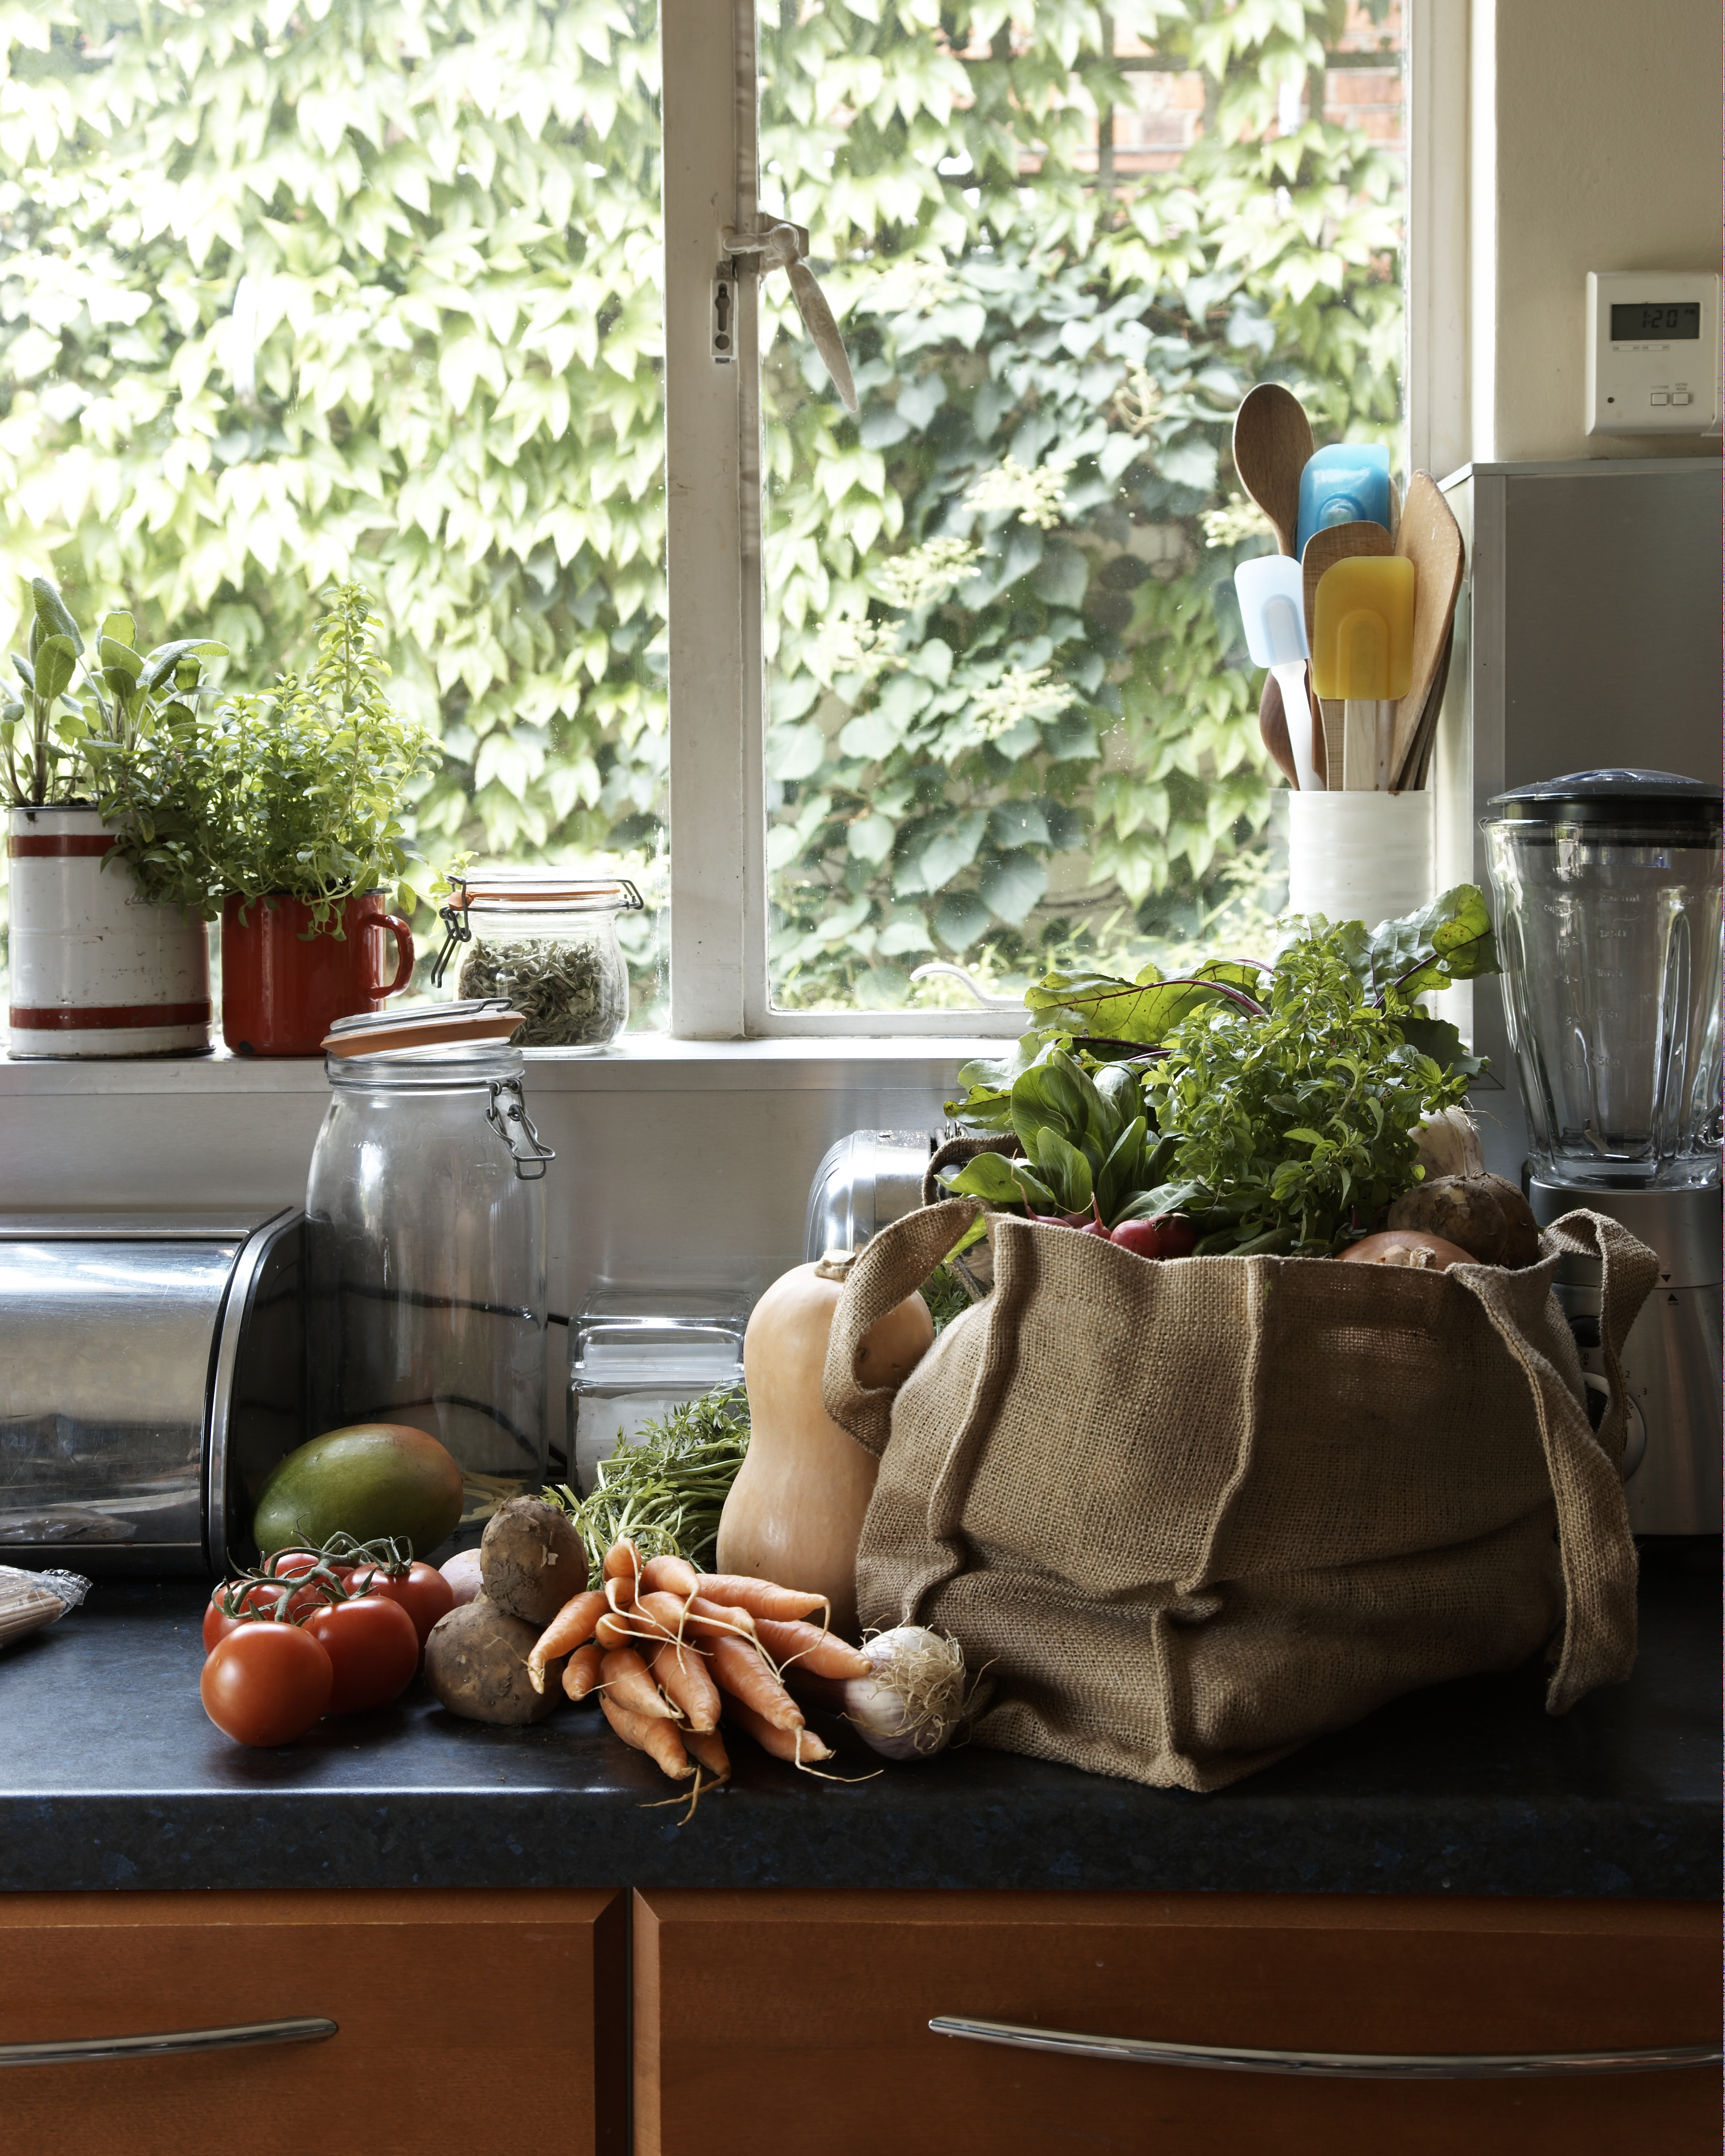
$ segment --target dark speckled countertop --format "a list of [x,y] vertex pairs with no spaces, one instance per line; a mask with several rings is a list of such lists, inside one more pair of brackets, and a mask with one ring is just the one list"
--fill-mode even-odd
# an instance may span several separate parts
[[1457,1682],[1409,1697],[1224,1792],[1194,1798],[976,1749],[844,1787],[800,1777],[737,1740],[737,1776],[685,1826],[665,1782],[588,1712],[566,1711],[530,1731],[495,1730],[449,1717],[418,1683],[389,1711],[321,1726],[295,1747],[261,1753],[229,1744],[204,1718],[197,1691],[203,1589],[192,1584],[98,1584],[85,1609],[0,1654],[0,1890],[275,1887],[1022,1887],[1714,1897],[1720,1891],[1717,1542],[1650,1550],[1643,1566],[1640,1661],[1630,1683],[1597,1693],[1561,1721],[1543,1715],[1542,1670]]

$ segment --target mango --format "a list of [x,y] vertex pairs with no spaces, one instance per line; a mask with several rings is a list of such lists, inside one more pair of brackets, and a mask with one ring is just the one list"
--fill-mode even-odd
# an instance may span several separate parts
[[370,1422],[322,1434],[286,1455],[272,1471],[260,1495],[252,1526],[255,1540],[264,1554],[291,1544],[321,1545],[339,1531],[362,1543],[393,1536],[410,1543],[413,1555],[422,1558],[453,1532],[461,1517],[464,1502],[461,1471],[453,1456],[437,1440],[413,1426]]

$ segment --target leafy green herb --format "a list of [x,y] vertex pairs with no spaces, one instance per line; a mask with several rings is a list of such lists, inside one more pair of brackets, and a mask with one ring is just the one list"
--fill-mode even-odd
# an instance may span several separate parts
[[105,767],[102,809],[121,830],[120,847],[146,894],[213,918],[228,895],[251,901],[281,894],[307,902],[316,927],[341,933],[339,907],[354,894],[399,886],[417,860],[401,819],[402,803],[413,782],[436,768],[439,753],[429,730],[392,708],[385,685],[390,675],[377,645],[378,619],[363,586],[342,585],[331,597],[310,675],[280,675],[270,695],[235,695],[206,715],[184,700],[164,708],[159,726]]
[[937,1336],[957,1317],[973,1306],[973,1299],[948,1263],[942,1262],[920,1291],[931,1312]]
[[550,1486],[542,1494],[571,1514],[584,1540],[593,1578],[599,1578],[605,1553],[619,1537],[631,1537],[644,1556],[681,1555],[699,1569],[711,1569],[722,1506],[747,1454],[750,1426],[747,1398],[742,1388],[720,1386],[699,1399],[678,1405],[660,1421],[644,1424],[636,1442],[619,1445],[609,1459],[598,1464],[597,1487],[585,1500],[569,1485]]
[[457,993],[464,998],[506,996],[526,1020],[512,1038],[518,1047],[586,1045],[608,1042],[621,1030],[627,1019],[627,977],[620,959],[608,966],[603,949],[596,942],[570,942],[545,937],[493,942],[478,936],[466,950],[460,966]]
[[[39,575],[30,581],[33,603],[24,655],[11,658],[23,696],[0,701],[0,783],[13,805],[59,804],[97,794],[116,759],[126,757],[161,731],[172,714],[186,711],[203,685],[203,662],[228,656],[225,644],[198,639],[170,641],[142,655],[136,651],[134,617],[122,611],[105,614],[95,632],[94,655],[54,583]],[[84,684],[75,685],[81,663]]]
[[[1009,1063],[966,1065],[967,1099],[947,1105],[972,1128],[1013,1131],[1024,1158],[984,1153],[943,1178],[952,1191],[1035,1214],[1096,1215],[1110,1228],[1127,1219],[1179,1211],[1201,1223],[1200,1251],[1279,1250],[1317,1254],[1337,1249],[1420,1178],[1414,1131],[1430,1114],[1461,1099],[1482,1063],[1466,1052],[1453,1026],[1430,1019],[1417,995],[1497,969],[1490,916],[1476,888],[1463,885],[1416,913],[1368,932],[1363,924],[1295,921],[1271,971],[1215,961],[1180,983],[1051,976],[1030,998],[1046,1019]],[[1106,1024],[1106,1035],[1075,1029]]]

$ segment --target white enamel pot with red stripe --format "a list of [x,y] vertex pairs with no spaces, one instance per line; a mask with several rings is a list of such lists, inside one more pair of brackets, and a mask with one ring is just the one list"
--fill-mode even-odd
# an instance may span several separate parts
[[119,1057],[208,1053],[212,1045],[208,947],[204,924],[171,906],[145,900],[123,862],[104,863],[114,840],[93,807],[43,806],[11,808],[8,841],[10,968],[9,1050],[13,1058]]

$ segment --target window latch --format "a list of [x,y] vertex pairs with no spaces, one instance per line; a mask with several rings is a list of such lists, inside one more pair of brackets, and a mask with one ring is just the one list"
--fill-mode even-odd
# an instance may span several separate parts
[[[848,356],[834,315],[807,263],[810,237],[807,228],[783,221],[763,220],[748,231],[726,228],[721,242],[730,256],[757,256],[762,273],[781,268],[787,272],[797,307],[846,409],[855,415],[860,408]],[[716,294],[716,357],[720,356],[716,348],[717,300]]]

